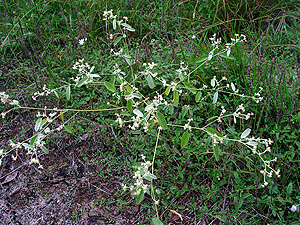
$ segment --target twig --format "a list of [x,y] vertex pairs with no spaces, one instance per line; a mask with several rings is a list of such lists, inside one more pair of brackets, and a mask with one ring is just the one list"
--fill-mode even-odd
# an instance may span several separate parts
[[100,188],[99,188],[96,186],[92,184],[90,184],[90,185],[99,190],[111,196],[113,195],[105,191]]

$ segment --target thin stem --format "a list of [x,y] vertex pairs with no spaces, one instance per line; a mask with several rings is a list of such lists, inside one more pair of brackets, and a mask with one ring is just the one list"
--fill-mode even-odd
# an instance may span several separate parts
[[[153,158],[152,163],[152,172],[151,172],[153,175],[154,171],[154,165],[156,153],[159,139],[160,133],[160,129],[158,129],[158,132],[155,146]],[[151,192],[153,200],[156,202],[154,192],[153,185],[153,181],[151,181]],[[158,213],[157,206],[158,205],[154,204],[155,205],[155,209],[157,218],[159,218]]]

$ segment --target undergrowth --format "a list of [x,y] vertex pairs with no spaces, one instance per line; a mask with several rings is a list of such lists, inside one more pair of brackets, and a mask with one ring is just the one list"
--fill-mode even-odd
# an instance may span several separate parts
[[[0,2],[2,16],[0,37],[1,49],[1,95],[2,127],[6,128],[17,113],[27,112],[36,118],[24,129],[31,132],[30,138],[24,138],[21,131],[11,141],[4,137],[0,156],[2,160],[8,157],[16,160],[22,151],[26,151],[27,155],[21,154],[33,165],[43,169],[41,153],[49,153],[48,146],[53,138],[63,132],[68,132],[71,140],[84,140],[85,135],[93,135],[103,141],[95,129],[105,132],[110,129],[115,139],[107,151],[108,155],[122,154],[132,165],[132,176],[124,176],[121,197],[129,190],[137,203],[146,207],[149,220],[144,223],[167,224],[172,214],[186,222],[193,221],[217,222],[221,224],[298,224],[299,218],[299,129],[300,118],[299,69],[299,7],[296,2],[266,1],[206,1],[202,3],[198,1],[117,1],[107,2],[47,1],[28,1]],[[83,125],[85,120],[98,124],[96,129]],[[120,163],[117,159],[110,164]]]

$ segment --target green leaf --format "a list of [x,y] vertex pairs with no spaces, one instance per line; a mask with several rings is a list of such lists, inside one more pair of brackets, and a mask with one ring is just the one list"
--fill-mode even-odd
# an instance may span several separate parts
[[234,92],[235,92],[236,89],[234,84],[232,83],[231,82],[231,87]]
[[250,133],[251,131],[252,130],[248,128],[242,133],[240,138],[242,139],[247,137]]
[[156,115],[157,121],[158,119],[158,124],[163,128],[161,129],[166,130],[167,128],[167,123],[165,118],[163,114],[159,112],[157,112]]
[[181,147],[184,148],[188,143],[190,135],[189,134],[187,130],[183,135],[181,141]]
[[70,85],[66,87],[66,97],[69,102],[70,99],[70,93],[71,89]]
[[244,198],[240,198],[238,204],[236,206],[236,210],[239,210],[243,204],[244,200]]
[[207,118],[207,122],[208,122],[214,119],[218,118],[218,116],[214,116],[212,117],[208,119]]
[[132,88],[128,85],[125,86],[126,90],[130,93],[129,94],[132,92]]
[[38,134],[37,134],[33,136],[30,141],[30,145],[32,145],[33,146],[38,136]]
[[206,127],[206,131],[211,134],[215,134],[219,137],[222,137],[220,133],[216,130],[212,128],[208,127],[207,129]]
[[236,59],[232,56],[230,56],[230,51],[227,51],[225,55],[225,53],[220,54],[220,57],[231,60],[232,60]]
[[114,43],[114,47],[115,46],[119,43],[122,38],[122,36],[119,36],[119,37],[115,39]]
[[49,153],[48,149],[44,146],[41,146],[42,151],[47,154],[49,154]]
[[149,74],[146,79],[148,83],[148,86],[152,89],[155,87],[154,82],[151,75]]
[[158,219],[160,218],[155,217],[151,219],[153,220],[152,221],[153,225],[163,225],[163,223]]
[[287,193],[290,194],[292,193],[293,185],[293,183],[289,183],[288,187],[287,188]]
[[132,107],[133,103],[131,99],[130,98],[127,102],[127,108],[130,113],[132,111]]
[[127,58],[124,57],[125,60],[128,65],[131,66],[132,64],[131,60]]
[[136,93],[132,93],[132,96],[136,98],[141,99],[143,97],[141,95]]
[[141,203],[143,201],[144,197],[144,191],[142,190],[139,195],[138,195],[136,199],[136,203],[137,205]]
[[213,103],[214,105],[217,101],[218,97],[218,92],[215,92],[213,99]]
[[185,85],[187,89],[193,93],[194,94],[196,94],[197,93],[196,88],[189,83],[188,82],[184,82]]
[[31,145],[27,143],[22,143],[23,147],[25,147],[27,149],[33,149],[35,148]]
[[54,93],[59,100],[59,96],[58,93],[54,90],[53,91]]
[[200,57],[196,60],[196,63],[201,63],[207,60],[208,59],[208,55],[204,55]]
[[149,174],[144,178],[151,182],[153,179],[157,179],[157,177],[156,176],[152,174]]
[[211,86],[214,87],[216,83],[215,84],[215,79],[211,79]]
[[112,84],[108,82],[105,82],[104,84],[107,89],[112,92],[115,92],[116,90],[115,86]]
[[258,145],[258,143],[253,141],[250,141],[246,143],[247,145],[256,146]]
[[80,87],[85,84],[85,82],[90,78],[87,77],[85,77],[81,79],[76,85],[76,87]]
[[165,95],[167,95],[168,96],[170,92],[171,88],[168,86],[165,91]]
[[178,106],[179,102],[179,94],[177,90],[174,90],[173,95],[173,99],[175,107],[176,106]]
[[72,128],[68,125],[64,125],[65,130],[70,133],[72,134],[73,132]]
[[120,24],[126,28],[126,30],[133,32],[136,30],[130,26],[131,25],[124,23],[122,23]]
[[116,24],[117,22],[115,18],[113,21],[113,29],[116,30]]
[[242,198],[246,199],[250,197],[252,195],[249,193],[247,193],[243,195]]
[[41,128],[47,121],[47,119],[43,119],[40,125]]
[[139,110],[135,109],[134,108],[133,113],[139,117],[141,117],[142,119],[143,115],[143,113]]
[[141,163],[139,162],[138,162],[134,164],[133,163],[132,168],[137,169],[140,167],[141,167]]
[[38,131],[40,127],[42,120],[42,118],[39,118],[36,122],[35,127],[35,131]]
[[64,118],[63,113],[60,113],[59,115],[62,121],[64,121]]
[[85,84],[88,79],[88,77],[85,77],[79,81],[76,85],[76,87],[80,87]]
[[197,104],[200,100],[202,96],[202,93],[200,91],[196,94],[195,99],[195,100]]
[[129,59],[131,59],[131,55],[128,55],[124,54],[123,57]]
[[213,147],[214,153],[214,155],[216,159],[216,161],[219,161],[219,150],[218,145],[214,145]]

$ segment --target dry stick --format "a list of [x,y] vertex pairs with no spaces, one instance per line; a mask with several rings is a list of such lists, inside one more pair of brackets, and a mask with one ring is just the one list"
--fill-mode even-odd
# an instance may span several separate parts
[[90,185],[103,192],[111,196],[113,195],[111,194],[96,186],[92,184],[90,184]]

